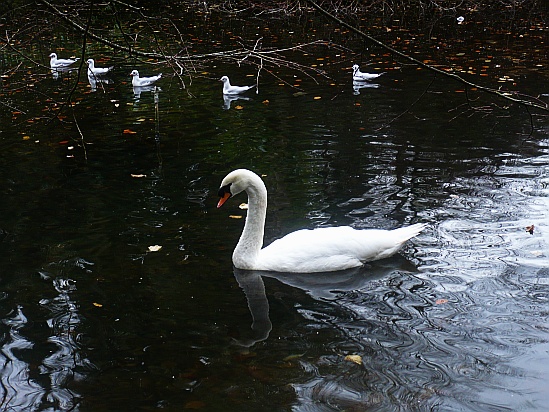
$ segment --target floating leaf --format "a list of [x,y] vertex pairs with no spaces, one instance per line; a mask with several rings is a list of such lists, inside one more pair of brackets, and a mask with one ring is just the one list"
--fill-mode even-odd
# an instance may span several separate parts
[[26,135],[24,137],[23,135],[23,140],[30,140],[30,136]]
[[321,97],[320,96],[316,96],[312,99],[317,100],[321,99]]
[[148,249],[149,252],[156,252],[162,249],[162,246],[158,245],[151,245],[153,246],[149,246]]
[[123,134],[135,134],[138,133],[129,129],[124,129]]
[[444,304],[448,303],[448,299],[440,298],[442,299],[437,299],[435,303],[438,305],[443,304]]
[[93,302],[93,304],[92,302],[93,306],[101,308],[99,307],[103,307],[103,305],[99,303]]
[[136,178],[143,178],[148,176],[144,174],[143,174],[131,174],[131,177]]
[[294,355],[289,355],[284,358],[283,361],[288,362],[303,357],[304,354],[292,354]]
[[236,219],[240,219],[244,216],[238,215],[229,215],[229,218]]
[[203,401],[195,400],[196,401],[191,401],[187,402],[184,406],[184,409],[188,409],[193,410],[202,409],[206,407],[206,405]]
[[362,357],[359,355],[347,355],[345,358],[346,361],[349,361],[355,363],[359,365],[362,365]]
[[241,110],[245,107],[238,105],[234,107],[236,108],[235,109],[237,110]]
[[264,100],[262,103],[266,105],[268,105],[270,103],[269,100]]
[[248,210],[248,204],[246,203],[241,203],[239,206],[240,209],[244,210]]
[[525,228],[527,232],[529,232],[532,236],[534,233],[534,225],[532,225],[534,224],[530,225]]

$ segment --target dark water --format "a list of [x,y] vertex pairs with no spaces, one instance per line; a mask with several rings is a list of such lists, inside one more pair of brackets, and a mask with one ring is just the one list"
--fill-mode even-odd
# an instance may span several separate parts
[[[353,90],[347,65],[332,73],[333,84],[309,85],[303,95],[265,75],[258,95],[252,92],[225,108],[218,78],[227,73],[236,84],[253,83],[254,69],[219,65],[193,80],[189,95],[169,74],[161,81],[156,104],[151,90],[135,97],[128,74],[135,67],[126,62],[110,77],[114,82],[91,92],[84,75],[76,88],[77,106],[61,109],[66,123],[30,117],[61,104],[76,80],[76,72],[55,80],[46,72],[35,88],[8,102],[26,113],[16,114],[4,107],[0,137],[1,187],[0,214],[1,410],[88,411],[134,410],[337,411],[422,410],[453,411],[545,410],[549,405],[549,275],[547,250],[549,219],[549,128],[542,116],[531,118],[522,107],[476,114],[465,110],[462,86],[411,67],[387,71],[374,87]],[[298,228],[337,225],[388,228],[416,222],[429,222],[429,228],[395,257],[355,271],[313,276],[232,272],[231,253],[242,227],[244,212],[237,207],[245,198],[235,198],[220,210],[216,209],[218,183],[231,170],[242,166],[263,175],[269,191],[266,242]],[[529,92],[547,84],[541,73],[524,70],[520,86]],[[142,76],[161,69],[141,64]],[[360,355],[361,365],[348,361],[346,355]],[[59,95],[57,104],[39,96]],[[524,229],[534,224],[533,235]]]

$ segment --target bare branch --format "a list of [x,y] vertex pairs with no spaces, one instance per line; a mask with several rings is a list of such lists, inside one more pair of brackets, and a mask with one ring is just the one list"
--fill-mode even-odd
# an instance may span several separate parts
[[362,37],[389,51],[422,67],[453,79],[465,85],[476,88],[485,92],[496,95],[501,98],[526,106],[533,107],[545,111],[549,111],[549,105],[538,100],[538,102],[516,98],[516,93],[501,90],[479,85],[465,79],[454,73],[449,72],[435,67],[397,50],[374,38],[355,27],[349,24],[330,13],[312,0],[305,0],[310,4],[319,12]]

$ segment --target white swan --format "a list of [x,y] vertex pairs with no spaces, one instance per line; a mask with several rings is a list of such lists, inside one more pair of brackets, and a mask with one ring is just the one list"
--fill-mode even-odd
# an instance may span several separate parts
[[79,60],[79,58],[73,59],[58,59],[57,55],[56,53],[52,53],[49,55],[50,59],[50,66],[52,69],[61,68],[65,68],[73,64]]
[[223,75],[220,79],[221,82],[223,82],[223,94],[226,95],[231,95],[240,94],[254,87],[255,87],[255,85],[249,86],[233,86],[231,85],[228,77]]
[[132,85],[135,87],[140,87],[149,86],[151,85],[161,78],[162,74],[162,73],[159,74],[155,76],[147,77],[141,77],[139,76],[139,72],[137,70],[133,70],[130,74],[132,77]]
[[234,266],[238,269],[283,272],[306,273],[337,271],[362,266],[364,262],[386,258],[397,252],[407,240],[417,235],[425,228],[425,224],[417,224],[393,230],[378,230],[374,229],[358,230],[345,226],[295,231],[276,241],[262,249],[267,205],[267,190],[261,178],[250,170],[239,169],[231,172],[223,180],[218,193],[220,197],[217,207],[221,207],[227,199],[243,191],[248,194],[248,213],[242,234],[232,256]]
[[88,66],[88,76],[101,76],[106,74],[114,68],[114,66],[106,67],[108,68],[103,68],[95,67],[95,64],[94,59],[89,58],[86,62]]
[[353,72],[353,80],[356,81],[370,81],[379,77],[385,73],[374,74],[370,73],[364,73],[359,70],[359,66],[355,64],[355,65],[352,66]]

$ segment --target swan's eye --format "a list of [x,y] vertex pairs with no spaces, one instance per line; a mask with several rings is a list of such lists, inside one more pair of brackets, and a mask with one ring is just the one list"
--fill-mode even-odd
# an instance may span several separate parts
[[232,194],[230,190],[230,187],[232,183],[228,183],[230,184],[221,187],[218,192],[218,195],[220,198],[225,197],[226,193],[227,195],[228,193],[229,197],[232,196]]

